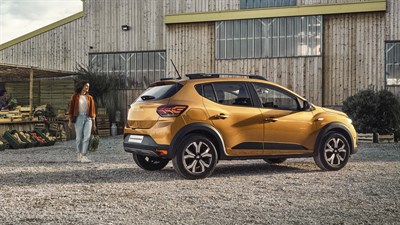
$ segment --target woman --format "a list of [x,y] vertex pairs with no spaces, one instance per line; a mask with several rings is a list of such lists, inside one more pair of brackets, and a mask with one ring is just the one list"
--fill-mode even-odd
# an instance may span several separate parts
[[85,163],[89,163],[91,162],[86,155],[88,151],[88,147],[92,129],[93,131],[96,130],[95,115],[95,106],[94,102],[93,97],[88,94],[90,84],[85,81],[80,81],[76,86],[75,93],[71,97],[68,110],[69,120],[68,126],[72,129],[72,123],[76,124],[75,125],[76,137],[76,143],[78,155],[77,158],[79,162]]

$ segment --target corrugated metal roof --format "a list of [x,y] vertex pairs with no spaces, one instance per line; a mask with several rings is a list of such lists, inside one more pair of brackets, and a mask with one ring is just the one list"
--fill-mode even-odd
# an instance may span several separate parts
[[33,77],[35,80],[40,79],[38,80],[49,79],[68,79],[73,77],[73,72],[57,70],[52,70],[34,67],[24,66],[20,65],[4,64],[0,64],[0,82],[6,82],[25,81],[29,81],[31,69],[33,72]]
[[10,47],[26,40],[41,34],[58,27],[71,22],[84,16],[84,12],[80,12],[73,15],[63,19],[51,24],[41,28],[22,36],[12,40],[0,45],[0,50]]

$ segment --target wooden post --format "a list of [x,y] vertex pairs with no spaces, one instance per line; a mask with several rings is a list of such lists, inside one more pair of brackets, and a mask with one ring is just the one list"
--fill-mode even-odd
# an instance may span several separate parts
[[32,117],[33,100],[33,69],[31,66],[30,71],[30,78],[29,93],[29,101],[30,113],[30,117]]

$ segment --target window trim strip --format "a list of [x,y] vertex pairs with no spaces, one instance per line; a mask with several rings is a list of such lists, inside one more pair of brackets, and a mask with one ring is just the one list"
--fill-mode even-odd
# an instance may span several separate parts
[[372,0],[367,2],[346,3],[330,4],[324,4],[306,5],[282,7],[266,8],[246,9],[227,11],[208,12],[196,13],[170,14],[165,16],[164,23],[167,24],[192,23],[205,22],[211,22],[227,20],[255,19],[264,18],[288,17],[295,16],[325,15],[334,14],[359,13],[364,12],[377,12],[381,11],[386,12],[386,0]]

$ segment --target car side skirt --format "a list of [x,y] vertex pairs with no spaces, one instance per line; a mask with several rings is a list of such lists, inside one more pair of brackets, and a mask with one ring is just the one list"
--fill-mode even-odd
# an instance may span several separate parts
[[231,148],[237,150],[243,149],[250,150],[252,149],[257,150],[276,150],[308,150],[307,148],[301,145],[295,144],[278,143],[264,142],[265,143],[259,142],[243,142]]

